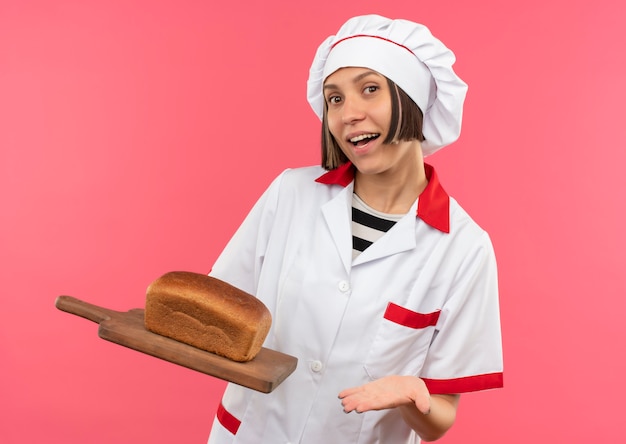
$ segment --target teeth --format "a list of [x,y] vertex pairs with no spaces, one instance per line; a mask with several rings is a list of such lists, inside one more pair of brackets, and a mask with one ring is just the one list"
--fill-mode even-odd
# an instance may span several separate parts
[[362,140],[367,139],[378,137],[380,135],[375,133],[373,134],[365,134],[357,136],[348,140],[353,143],[356,143]]

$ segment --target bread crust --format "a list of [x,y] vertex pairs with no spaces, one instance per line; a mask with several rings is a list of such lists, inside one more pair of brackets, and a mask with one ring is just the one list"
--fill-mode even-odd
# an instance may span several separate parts
[[223,356],[234,361],[244,362],[253,359],[259,352],[271,326],[271,314],[265,305],[254,296],[218,279],[206,275],[183,271],[174,271],[165,274],[151,283],[146,292],[145,328],[153,332],[183,342],[203,350]]

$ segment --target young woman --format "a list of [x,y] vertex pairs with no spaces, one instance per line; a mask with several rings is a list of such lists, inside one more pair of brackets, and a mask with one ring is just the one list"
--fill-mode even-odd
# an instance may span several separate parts
[[263,394],[232,384],[227,387],[209,438],[209,443],[415,443],[439,439],[454,423],[460,393],[500,387],[503,381],[496,264],[490,238],[443,189],[433,168],[423,162],[425,157],[459,137],[463,102],[467,87],[453,72],[454,55],[421,24],[372,15],[353,18],[320,46],[312,64],[308,86],[309,102],[322,121],[322,166],[285,170],[266,190],[214,265],[211,274],[257,296],[271,311],[274,323],[264,346],[298,357],[298,369],[270,394]]

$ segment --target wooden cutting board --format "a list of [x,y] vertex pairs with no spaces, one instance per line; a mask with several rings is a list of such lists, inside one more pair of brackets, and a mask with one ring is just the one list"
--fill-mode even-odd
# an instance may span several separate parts
[[264,393],[270,393],[296,369],[297,358],[263,347],[255,358],[247,362],[237,362],[155,333],[147,330],[144,325],[144,310],[138,308],[123,312],[108,309],[82,301],[70,296],[59,296],[54,304],[58,309],[87,319],[99,324],[98,335],[104,339],[170,362]]

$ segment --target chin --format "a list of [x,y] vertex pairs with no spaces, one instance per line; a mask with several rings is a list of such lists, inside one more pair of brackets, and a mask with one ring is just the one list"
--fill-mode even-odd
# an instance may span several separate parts
[[386,170],[379,165],[374,165],[366,163],[360,162],[362,163],[354,163],[353,161],[353,163],[360,174],[367,175],[374,175],[379,174],[385,171]]

